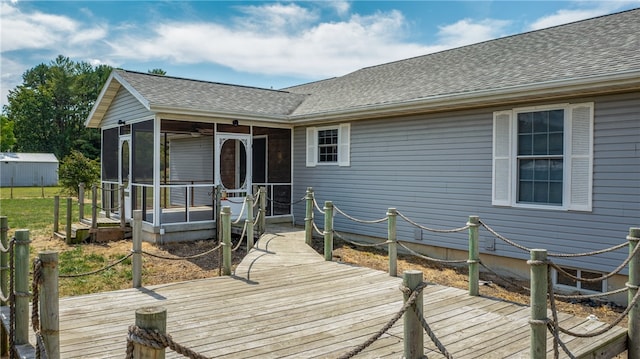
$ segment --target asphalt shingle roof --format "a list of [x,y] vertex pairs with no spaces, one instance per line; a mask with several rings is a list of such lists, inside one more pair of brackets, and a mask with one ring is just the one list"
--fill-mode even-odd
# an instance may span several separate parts
[[427,55],[358,70],[345,76],[284,89],[293,93],[311,94],[291,115],[302,115],[343,110],[371,105],[392,103],[424,98],[457,94],[604,75],[640,69],[640,9],[629,11],[503,38]]

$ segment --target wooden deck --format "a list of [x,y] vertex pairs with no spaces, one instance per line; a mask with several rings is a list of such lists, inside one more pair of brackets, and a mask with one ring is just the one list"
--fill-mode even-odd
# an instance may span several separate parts
[[[333,358],[348,351],[379,330],[402,306],[402,295],[398,288],[401,280],[379,271],[326,261],[304,244],[303,232],[291,229],[264,235],[255,250],[251,251],[232,276],[160,285],[141,289],[132,289],[60,299],[61,358],[123,358],[125,353],[127,329],[134,321],[134,309],[146,306],[162,306],[168,309],[168,331],[176,341],[210,357],[221,358]],[[527,358],[529,351],[529,308],[498,300],[469,296],[462,290],[430,284],[424,291],[425,316],[436,334],[455,358]],[[390,331],[356,358],[402,358],[402,319]],[[626,339],[626,329],[618,327],[597,339],[565,339],[576,357],[592,352],[604,342],[615,342],[624,347]],[[601,322],[561,315],[563,327],[584,330],[603,326]],[[430,358],[442,358],[425,334],[425,353]],[[167,350],[167,358],[182,357]],[[551,337],[548,357],[552,357]]]

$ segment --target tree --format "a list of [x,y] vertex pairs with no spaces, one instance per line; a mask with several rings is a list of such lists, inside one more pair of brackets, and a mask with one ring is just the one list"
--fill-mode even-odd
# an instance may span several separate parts
[[151,70],[148,70],[148,73],[151,74],[162,75],[162,76],[166,75],[166,71],[160,68],[155,68]]
[[90,158],[99,158],[100,150],[100,134],[98,130],[85,128],[84,123],[112,68],[105,65],[95,67],[85,62],[75,62],[66,57],[60,55],[49,64],[41,64],[23,73],[23,83],[14,89],[9,91],[8,104],[5,108],[8,119],[14,123],[15,147],[16,151],[33,152],[52,152],[59,158],[63,158],[70,154],[73,149],[78,150]]
[[90,188],[94,184],[98,184],[100,177],[100,166],[97,160],[93,160],[85,156],[80,152],[75,150],[61,161],[58,172],[60,183],[66,191],[73,195],[78,195],[79,184],[84,183],[86,187]]
[[14,128],[14,122],[9,120],[5,115],[0,115],[0,152],[5,152],[10,151],[15,143]]

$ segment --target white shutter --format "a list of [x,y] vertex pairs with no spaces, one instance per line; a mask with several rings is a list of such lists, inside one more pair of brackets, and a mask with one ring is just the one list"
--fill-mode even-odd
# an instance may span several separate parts
[[315,127],[308,127],[306,130],[306,167],[315,167],[317,163],[317,147],[318,149],[317,140],[317,131]]
[[350,123],[340,124],[338,134],[338,166],[350,166]]
[[512,135],[511,130],[511,121],[512,111],[494,112],[493,131],[493,162],[492,185],[492,205],[505,206],[511,206],[511,190],[512,186],[511,179],[511,165],[512,161],[511,154],[512,150],[511,139]]
[[592,207],[592,183],[593,161],[593,103],[584,103],[570,106],[570,121],[569,125],[570,135],[569,147],[567,152],[569,171],[569,199],[568,210],[591,211]]

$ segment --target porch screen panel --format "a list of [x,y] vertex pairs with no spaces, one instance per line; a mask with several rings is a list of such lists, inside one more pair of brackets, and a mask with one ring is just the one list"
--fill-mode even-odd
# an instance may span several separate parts
[[102,169],[102,181],[109,181],[118,182],[118,158],[119,136],[118,127],[102,131],[102,151],[101,155]]
[[133,158],[132,175],[132,182],[140,184],[151,184],[153,181],[154,146],[153,125],[153,120],[132,124],[132,142]]

